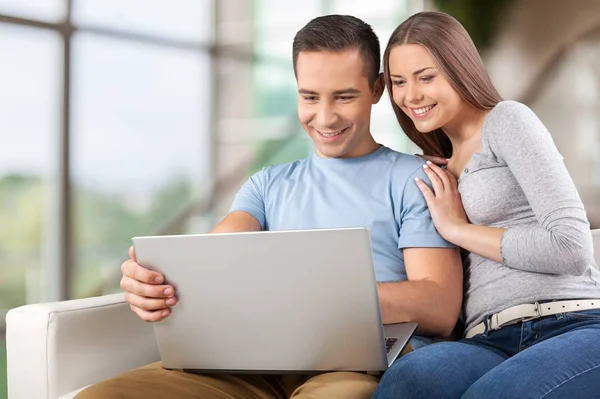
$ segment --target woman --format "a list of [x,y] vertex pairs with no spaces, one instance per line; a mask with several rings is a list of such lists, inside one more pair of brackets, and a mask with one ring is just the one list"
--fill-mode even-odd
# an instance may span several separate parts
[[600,398],[600,273],[594,262],[591,234],[583,205],[548,131],[528,107],[513,101],[503,101],[489,79],[474,45],[464,28],[454,18],[442,13],[424,12],[412,16],[394,31],[384,55],[384,75],[398,121],[406,134],[429,155],[449,159],[443,169],[429,162],[424,166],[433,188],[416,181],[427,201],[436,227],[444,238],[468,251],[465,261],[465,291],[464,304],[465,338],[457,342],[436,343],[404,356],[386,372],[374,398]]

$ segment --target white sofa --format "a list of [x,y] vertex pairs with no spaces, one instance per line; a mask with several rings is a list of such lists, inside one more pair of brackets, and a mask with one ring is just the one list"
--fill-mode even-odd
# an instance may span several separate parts
[[[27,305],[12,310],[7,313],[7,343],[8,399],[68,399],[87,386],[111,376],[160,359],[152,327],[139,319],[124,301],[122,294],[53,303]],[[596,262],[600,265],[600,230],[593,230]]]

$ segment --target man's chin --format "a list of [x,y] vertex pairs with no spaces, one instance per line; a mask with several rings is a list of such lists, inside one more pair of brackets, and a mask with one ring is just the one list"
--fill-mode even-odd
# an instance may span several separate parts
[[343,157],[343,152],[342,148],[322,148],[322,146],[318,146],[316,147],[317,151],[317,155],[321,157],[322,158],[338,158]]

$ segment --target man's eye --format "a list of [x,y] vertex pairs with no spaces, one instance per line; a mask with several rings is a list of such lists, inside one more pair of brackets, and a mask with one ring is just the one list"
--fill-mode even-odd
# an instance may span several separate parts
[[317,100],[317,97],[315,96],[303,96],[303,99],[306,101],[313,102]]
[[354,98],[355,97],[347,96],[342,96],[338,97],[339,100],[344,101],[348,101]]

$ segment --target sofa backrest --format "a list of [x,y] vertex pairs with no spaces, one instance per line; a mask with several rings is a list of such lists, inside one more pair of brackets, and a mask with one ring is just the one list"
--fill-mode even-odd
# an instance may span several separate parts
[[600,229],[594,229],[596,230],[592,230],[592,233],[594,245],[594,254],[596,262],[596,263],[600,268]]

